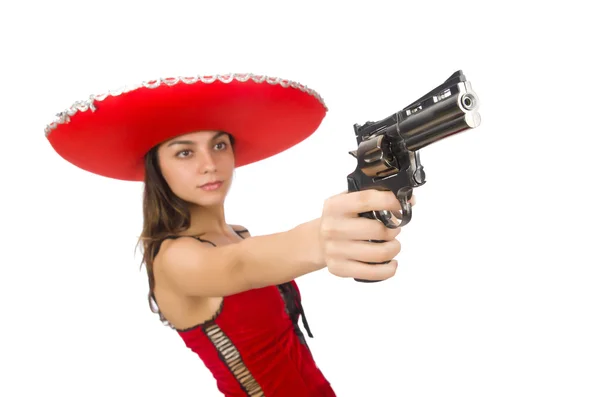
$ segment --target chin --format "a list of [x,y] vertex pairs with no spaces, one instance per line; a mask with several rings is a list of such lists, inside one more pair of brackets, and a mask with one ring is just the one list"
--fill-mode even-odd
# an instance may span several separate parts
[[202,199],[196,201],[195,204],[202,207],[217,207],[222,206],[224,205],[225,197],[215,197],[214,199],[210,199],[206,198]]
[[223,184],[219,189],[212,191],[205,191],[201,189],[198,189],[193,196],[189,197],[187,201],[195,205],[204,207],[223,206],[229,189],[229,184]]

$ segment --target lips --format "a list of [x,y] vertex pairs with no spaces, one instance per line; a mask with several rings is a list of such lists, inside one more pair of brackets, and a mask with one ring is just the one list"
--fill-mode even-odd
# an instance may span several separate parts
[[221,187],[223,183],[222,181],[213,181],[200,186],[199,187],[204,190],[209,191],[215,190]]

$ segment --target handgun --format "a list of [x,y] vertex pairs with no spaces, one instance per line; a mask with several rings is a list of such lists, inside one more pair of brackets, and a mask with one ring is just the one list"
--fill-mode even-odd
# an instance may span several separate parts
[[[348,176],[348,192],[374,189],[394,192],[400,203],[401,211],[390,211],[384,210],[361,213],[359,216],[381,221],[387,228],[395,228],[404,226],[410,222],[412,217],[411,199],[414,189],[425,184],[426,175],[420,160],[419,150],[433,143],[461,132],[478,127],[481,122],[479,111],[479,99],[461,70],[458,70],[443,83],[403,109],[379,121],[368,121],[362,125],[355,124],[354,129],[358,148],[349,153],[357,159],[356,169]],[[354,278],[360,282],[378,282],[382,280],[365,280]],[[383,242],[378,240],[369,240],[373,242]],[[382,263],[368,263],[375,265]]]

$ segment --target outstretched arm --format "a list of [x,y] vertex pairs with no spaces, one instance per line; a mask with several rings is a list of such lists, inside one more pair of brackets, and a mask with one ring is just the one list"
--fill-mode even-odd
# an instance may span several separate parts
[[325,267],[319,240],[320,218],[297,226],[289,231],[262,236],[249,237],[238,243],[216,247],[192,238],[182,238],[165,241],[155,261],[155,273],[159,273],[174,287],[188,296],[226,296],[256,288],[283,283]]
[[[393,259],[400,251],[400,244],[396,239],[401,229],[388,229],[379,221],[358,217],[359,213],[376,210],[400,210],[400,205],[393,193],[373,190],[366,190],[334,196],[325,202],[322,217],[302,224],[288,231],[268,235],[247,238],[239,243],[216,247],[192,238],[182,238],[165,241],[155,261],[155,274],[159,275],[176,289],[191,297],[207,297],[226,296],[252,289],[284,283],[308,273],[327,267],[332,274],[342,277],[352,277],[370,280],[382,280],[394,276],[397,264]],[[391,263],[376,265],[370,265],[365,262],[387,262]],[[372,243],[367,240],[380,240],[384,243]]]

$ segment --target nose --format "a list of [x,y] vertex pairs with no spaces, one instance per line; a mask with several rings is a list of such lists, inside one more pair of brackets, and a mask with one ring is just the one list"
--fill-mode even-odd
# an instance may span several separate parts
[[203,153],[199,160],[199,168],[200,172],[205,174],[209,173],[213,173],[216,172],[216,164],[213,157],[210,153]]

